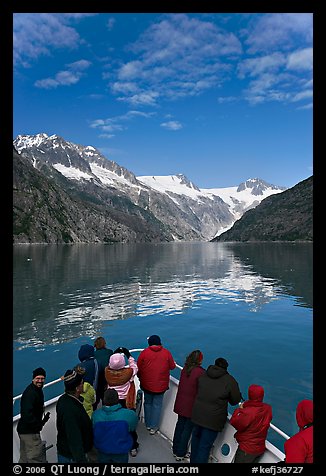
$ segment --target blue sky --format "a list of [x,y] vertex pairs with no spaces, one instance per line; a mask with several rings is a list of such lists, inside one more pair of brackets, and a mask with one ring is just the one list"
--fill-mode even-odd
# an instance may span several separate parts
[[127,168],[136,175],[169,175],[182,173],[200,187],[207,188],[234,186],[249,178],[259,177],[273,184],[289,187],[312,175],[312,112],[312,17],[311,13],[246,14],[228,13],[119,13],[15,13],[14,18],[14,138],[19,134],[55,133],[72,142],[96,147],[108,158]]

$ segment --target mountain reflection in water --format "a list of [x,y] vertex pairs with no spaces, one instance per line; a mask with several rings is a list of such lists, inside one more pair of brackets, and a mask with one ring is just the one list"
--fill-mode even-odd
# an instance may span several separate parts
[[246,303],[250,312],[259,312],[266,305],[284,294],[293,296],[298,306],[312,307],[312,245],[307,243],[300,244],[274,243],[249,244],[227,243],[168,243],[170,244],[64,245],[20,245],[14,247],[14,337],[23,347],[63,342],[82,335],[91,337],[99,333],[104,322],[131,318],[136,316],[149,317],[155,314],[167,317],[186,314],[189,309],[200,309],[204,301],[234,304]]

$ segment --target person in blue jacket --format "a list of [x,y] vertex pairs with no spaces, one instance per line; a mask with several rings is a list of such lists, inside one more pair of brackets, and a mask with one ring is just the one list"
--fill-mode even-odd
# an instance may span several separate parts
[[92,417],[94,440],[94,445],[97,450],[99,463],[128,463],[128,456],[133,444],[133,439],[130,432],[137,430],[138,417],[134,411],[126,408],[123,408],[119,402],[119,396],[115,389],[109,388],[104,392],[103,401],[103,406],[93,412]]
[[95,357],[95,351],[93,345],[87,344],[83,344],[80,348],[78,353],[78,357],[80,361],[79,365],[85,369],[85,373],[83,376],[83,381],[88,383],[93,386],[94,390],[97,391],[98,379],[99,368],[98,363]]

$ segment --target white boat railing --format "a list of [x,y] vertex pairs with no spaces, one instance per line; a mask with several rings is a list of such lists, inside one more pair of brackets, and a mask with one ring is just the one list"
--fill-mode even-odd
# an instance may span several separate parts
[[[290,438],[286,433],[281,430],[276,426],[274,424],[270,423],[270,428],[272,429],[282,437],[286,440]],[[59,378],[54,380],[48,383],[44,384],[43,388],[45,388],[53,385],[63,381],[62,377]],[[13,398],[13,404],[22,397],[22,394],[21,394],[14,397]],[[138,349],[131,349],[130,351],[131,353],[140,352],[144,349],[140,348]],[[181,369],[182,371],[183,367],[176,363],[176,368]]]
[[[62,382],[62,377],[59,378],[48,383],[44,384],[43,388],[45,388],[53,385],[57,383]],[[16,401],[20,399],[21,399],[22,395],[21,393],[20,395],[18,395],[14,397],[13,398],[13,403],[14,405]]]

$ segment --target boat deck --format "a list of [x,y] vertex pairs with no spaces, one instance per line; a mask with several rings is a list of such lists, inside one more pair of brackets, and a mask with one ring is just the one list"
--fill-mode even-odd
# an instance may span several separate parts
[[150,435],[150,434],[143,423],[139,421],[137,428],[138,439],[139,445],[138,452],[136,457],[132,457],[129,455],[129,464],[138,463],[176,463],[175,459],[173,455],[170,441],[162,436],[158,432],[154,435]]

